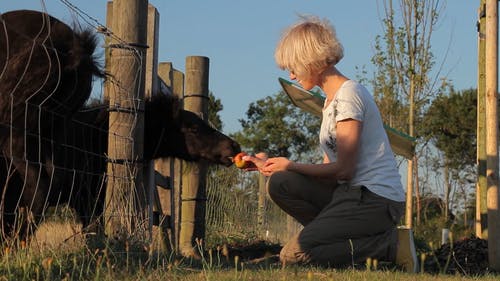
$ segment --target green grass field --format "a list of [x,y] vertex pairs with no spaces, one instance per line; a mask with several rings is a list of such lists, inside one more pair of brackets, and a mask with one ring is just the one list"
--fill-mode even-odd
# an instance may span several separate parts
[[0,280],[132,280],[224,280],[256,280],[260,281],[303,280],[367,280],[371,281],[380,280],[417,280],[421,281],[434,280],[499,280],[499,276],[468,276],[432,275],[427,273],[409,274],[395,270],[383,270],[345,269],[341,270],[304,267],[281,268],[275,265],[262,265],[245,268],[245,265],[229,266],[210,265],[208,260],[198,264],[178,263],[167,258],[155,260],[143,255],[124,252],[120,253],[103,250],[91,252],[86,250],[67,252],[50,251],[43,253],[34,253],[24,248],[16,252],[3,253],[0,268]]
[[[212,237],[212,241],[200,259],[189,259],[156,253],[141,238],[127,242],[110,241],[98,235],[89,233],[83,235],[81,225],[70,220],[48,220],[40,225],[30,243],[17,242],[0,244],[0,281],[6,280],[142,280],[263,280],[279,281],[284,280],[370,280],[416,280],[420,281],[435,280],[500,280],[500,275],[491,274],[471,276],[430,273],[429,269],[417,274],[404,273],[388,263],[380,265],[375,269],[367,270],[365,264],[345,269],[328,269],[304,266],[282,268],[275,254],[279,252],[279,244],[266,244],[263,253],[261,244],[251,244],[248,239],[240,239],[239,243],[245,242],[243,248],[230,248],[228,252],[217,246],[229,242],[226,234],[218,239]],[[261,258],[249,257],[249,253],[258,254],[259,250]],[[440,268],[440,272],[446,272],[446,268]]]
[[166,255],[157,255],[146,245],[139,243],[122,243],[102,242],[106,240],[87,237],[86,241],[81,237],[74,234],[74,227],[51,223],[45,228],[52,228],[51,233],[58,233],[58,236],[46,237],[38,233],[36,240],[28,245],[24,243],[18,243],[8,246],[4,243],[0,259],[0,280],[107,280],[111,281],[126,280],[233,280],[279,281],[284,280],[296,281],[301,280],[365,280],[369,281],[382,280],[417,280],[421,281],[434,280],[500,280],[500,275],[467,276],[422,273],[414,274],[409,274],[388,266],[368,270],[362,265],[356,269],[351,268],[343,269],[328,269],[304,266],[299,266],[282,268],[274,255],[269,258],[249,261],[241,261],[235,257],[222,256],[221,251],[208,251],[199,259],[193,260],[178,258]]

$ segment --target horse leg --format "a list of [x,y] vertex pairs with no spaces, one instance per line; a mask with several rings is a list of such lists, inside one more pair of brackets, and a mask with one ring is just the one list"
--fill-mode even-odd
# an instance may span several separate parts
[[21,195],[16,205],[16,209],[19,215],[19,221],[20,225],[19,229],[19,237],[22,239],[26,238],[31,235],[34,231],[33,227],[37,225],[40,221],[46,208],[47,197],[48,195],[49,183],[45,175],[45,172],[40,164],[35,165],[31,164],[26,165],[23,163],[20,165],[16,166],[22,179],[24,179],[24,183],[21,190],[16,193]]
[[[24,160],[24,145],[13,145],[11,150],[6,154],[4,149],[4,156],[9,155],[16,172],[19,176],[20,180],[14,181],[18,184],[10,184],[8,188],[12,198],[9,198],[15,210],[19,213],[18,226],[15,234],[21,239],[25,239],[32,233],[31,229],[32,223],[37,224],[42,217],[45,208],[50,182],[45,169],[40,161],[32,161],[37,157],[31,157],[26,153],[28,160]],[[13,144],[24,144],[24,138],[20,139],[13,136],[12,138]]]
[[10,161],[0,153],[0,197],[0,221],[1,232],[0,233],[1,241],[5,241],[12,233],[13,225],[15,220],[13,215],[14,211],[12,202],[12,198],[9,192],[9,187],[12,183],[11,179],[13,174],[9,168],[10,166],[11,168]]

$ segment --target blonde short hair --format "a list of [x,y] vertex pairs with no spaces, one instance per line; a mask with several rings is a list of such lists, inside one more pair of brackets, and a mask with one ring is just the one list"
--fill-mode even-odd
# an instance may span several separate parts
[[343,48],[336,36],[335,28],[325,19],[320,19],[314,16],[300,16],[300,20],[285,30],[275,50],[275,60],[277,64],[281,69],[290,71],[300,77],[308,78],[314,74],[318,74],[323,71],[329,66],[337,64],[343,57]]

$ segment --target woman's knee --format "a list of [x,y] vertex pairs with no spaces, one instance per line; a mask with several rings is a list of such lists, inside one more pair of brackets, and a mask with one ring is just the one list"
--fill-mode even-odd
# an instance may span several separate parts
[[269,178],[267,182],[267,191],[272,200],[276,199],[275,198],[287,193],[287,182],[290,176],[291,176],[291,172],[285,171],[280,171],[273,173]]

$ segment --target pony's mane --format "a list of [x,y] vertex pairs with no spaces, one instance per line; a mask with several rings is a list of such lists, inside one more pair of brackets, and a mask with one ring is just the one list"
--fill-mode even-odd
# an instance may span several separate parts
[[145,104],[146,108],[151,107],[157,107],[165,109],[166,107],[171,108],[176,112],[180,110],[181,108],[181,101],[177,96],[164,94],[155,94],[157,95],[153,95],[145,100]]
[[[160,118],[168,118],[172,120],[176,118],[182,108],[180,98],[173,95],[161,94],[157,94],[145,99],[145,110],[146,114]],[[103,118],[107,118],[107,114],[109,107],[109,100],[107,99],[103,100],[90,98],[87,102],[86,105],[79,110],[80,113],[91,112],[89,111],[99,112],[99,117],[94,117],[100,120]]]

